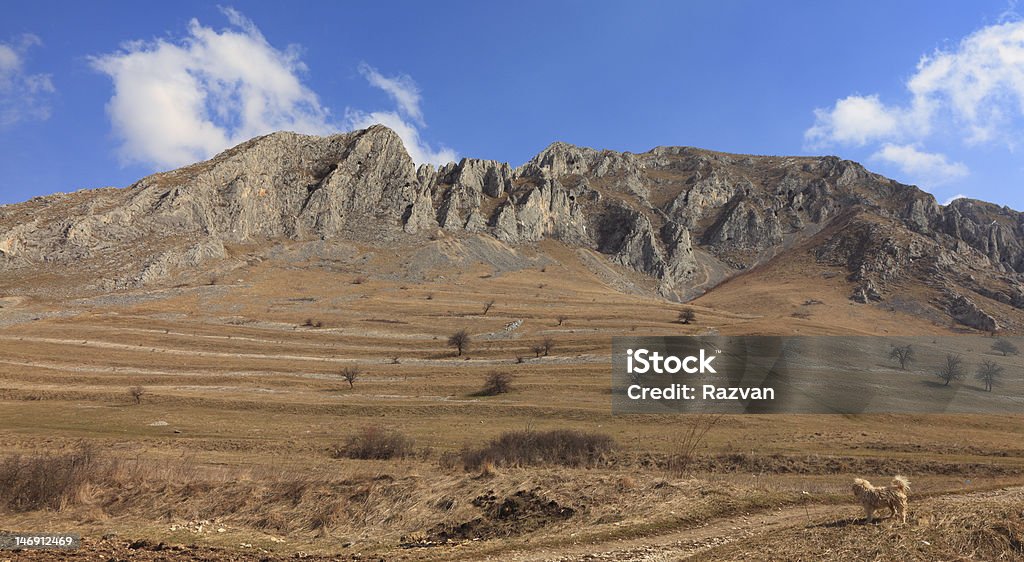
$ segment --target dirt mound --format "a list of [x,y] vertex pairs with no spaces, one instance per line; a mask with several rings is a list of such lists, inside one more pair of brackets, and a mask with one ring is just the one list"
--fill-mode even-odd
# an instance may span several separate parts
[[534,490],[520,490],[511,495],[501,498],[492,491],[475,498],[472,503],[483,512],[481,516],[455,525],[439,525],[430,530],[427,534],[426,542],[430,544],[441,544],[449,542],[477,539],[484,540],[514,536],[534,531],[555,523],[569,519],[577,513],[578,509],[561,505],[557,501],[546,498]]

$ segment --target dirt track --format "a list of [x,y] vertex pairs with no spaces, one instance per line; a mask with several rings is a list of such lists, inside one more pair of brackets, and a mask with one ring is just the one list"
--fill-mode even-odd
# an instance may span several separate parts
[[[830,526],[840,532],[848,524],[859,524],[860,509],[852,505],[815,505],[793,507],[717,520],[699,527],[681,529],[654,536],[561,546],[546,546],[528,550],[514,549],[496,554],[475,554],[469,549],[461,551],[445,546],[392,553],[386,559],[413,559],[424,560],[441,559],[576,562],[603,560],[649,562],[688,559],[705,553],[714,559],[713,549],[725,545],[732,545],[748,551],[753,560],[757,558],[758,546],[757,537],[788,530],[793,531],[812,526]],[[114,560],[196,560],[263,561],[293,559],[321,560],[376,559],[353,552],[342,552],[334,556],[309,556],[304,553],[273,555],[261,550],[243,548],[230,550],[194,545],[170,545],[141,540],[133,542],[122,538],[91,539],[86,537],[83,548],[71,551],[29,551],[0,553],[0,562],[19,560],[49,561],[87,559]],[[961,504],[1004,498],[1008,501],[1024,492],[1022,486],[997,490],[958,495],[948,495],[922,500],[920,505],[927,505],[938,500],[946,503]],[[895,523],[884,518],[875,525],[890,526]]]

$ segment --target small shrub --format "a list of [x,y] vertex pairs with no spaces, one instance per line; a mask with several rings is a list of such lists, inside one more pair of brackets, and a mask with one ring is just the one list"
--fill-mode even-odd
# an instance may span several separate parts
[[349,438],[343,445],[335,447],[331,452],[331,456],[335,458],[347,458],[363,460],[384,460],[396,458],[404,458],[413,454],[413,441],[398,431],[385,429],[378,426],[369,426],[361,429]]
[[146,393],[146,391],[143,387],[139,386],[134,386],[129,389],[129,394],[133,400],[136,405],[141,404],[142,398]]
[[462,454],[463,465],[469,470],[478,470],[487,465],[513,467],[551,465],[571,467],[592,466],[602,465],[615,447],[614,439],[605,434],[559,429],[561,430],[541,431],[526,430],[506,432],[479,449],[465,449]]
[[494,396],[506,393],[510,391],[512,378],[511,374],[501,371],[492,371],[486,376],[484,387],[475,394],[478,396]]
[[367,280],[366,277],[360,275],[356,277],[352,280],[352,284],[359,285],[364,283],[368,281]]
[[690,324],[695,322],[696,318],[695,311],[691,308],[685,308],[679,313],[678,317],[678,321],[683,324]]

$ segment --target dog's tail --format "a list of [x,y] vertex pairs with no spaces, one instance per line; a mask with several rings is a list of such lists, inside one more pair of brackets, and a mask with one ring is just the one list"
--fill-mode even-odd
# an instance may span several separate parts
[[891,486],[895,487],[901,490],[904,494],[908,494],[910,491],[910,481],[902,475],[896,475],[891,482]]

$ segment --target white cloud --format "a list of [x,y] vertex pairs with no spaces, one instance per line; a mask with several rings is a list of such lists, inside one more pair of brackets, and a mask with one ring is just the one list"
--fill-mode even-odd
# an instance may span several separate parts
[[363,128],[376,124],[382,124],[394,130],[402,139],[412,159],[417,163],[430,163],[438,165],[457,160],[458,156],[454,150],[443,146],[435,150],[432,146],[421,139],[419,128],[405,119],[403,115],[421,126],[425,126],[419,105],[420,97],[418,88],[409,76],[402,75],[391,77],[385,77],[374,68],[364,63],[360,67],[360,71],[371,85],[383,90],[397,103],[398,111],[379,111],[367,112],[351,109],[346,112],[346,118],[351,128]]
[[370,84],[385,91],[397,104],[401,112],[421,125],[425,125],[420,107],[421,96],[418,88],[414,81],[408,75],[400,75],[392,77],[385,77],[374,68],[364,63],[359,66],[360,73],[364,75]]
[[281,51],[269,45],[252,23],[233,10],[224,9],[234,28],[218,32],[192,19],[188,27],[188,36],[180,42],[162,41],[127,43],[120,52],[92,58],[92,66],[112,77],[115,93],[106,106],[115,131],[123,141],[120,150],[123,159],[165,167],[178,166],[206,158],[227,147],[264,133],[284,129],[313,134],[327,134],[333,130],[328,121],[328,111],[322,107],[316,94],[302,84],[299,75],[305,68],[292,49]]
[[838,101],[831,110],[815,109],[816,123],[805,132],[805,139],[813,145],[836,143],[863,145],[870,141],[895,135],[900,130],[902,117],[899,111],[881,104],[877,95],[867,96],[852,95]]
[[834,145],[857,146],[875,144],[878,159],[897,164],[907,173],[919,173],[918,179],[942,177],[963,177],[967,172],[965,164],[947,162],[944,156],[921,151],[918,146],[939,132],[968,144],[999,143],[1012,150],[1020,139],[1024,121],[1024,20],[1016,19],[985,27],[962,39],[955,47],[923,56],[905,85],[908,96],[904,104],[886,104],[876,95],[854,95],[837,100],[831,108],[815,110],[815,124],[805,132],[805,140],[811,149]]
[[938,185],[965,177],[969,174],[968,166],[958,162],[950,162],[944,154],[924,152],[913,145],[902,145],[886,143],[871,158],[898,166],[904,173],[911,177],[920,178],[932,185]]
[[815,123],[804,135],[811,144],[858,144],[885,139],[920,138],[929,135],[937,124],[965,134],[973,142],[998,140],[1011,144],[1016,141],[1024,113],[1024,21],[1012,21],[983,28],[963,39],[953,50],[938,50],[921,58],[914,73],[905,83],[910,99],[904,106],[882,104],[877,95],[851,96],[838,100],[832,108],[815,110]]
[[[128,42],[118,52],[91,58],[92,66],[112,78],[115,92],[106,107],[115,132],[122,140],[119,150],[122,160],[166,168],[195,162],[255,136],[278,130],[324,135],[379,122],[396,129],[416,163],[431,161],[432,157],[448,156],[444,151],[434,152],[420,139],[419,130],[401,119],[395,112],[367,113],[347,109],[345,119],[335,120],[318,95],[301,81],[307,67],[300,59],[297,45],[280,50],[269,43],[251,20],[232,8],[221,8],[231,27],[218,31],[191,19],[184,38]],[[423,126],[419,92],[410,77],[386,78],[372,70],[378,81],[370,83],[385,90],[395,99],[401,112]]]
[[37,36],[30,34],[25,34],[10,43],[0,43],[0,128],[5,128],[25,120],[47,120],[51,114],[50,102],[56,90],[49,74],[38,73],[34,74],[27,72],[25,66],[27,53],[31,48],[43,44]]
[[967,197],[966,195],[958,193],[946,199],[943,205],[948,205],[952,203],[954,201],[958,199],[966,199]]

